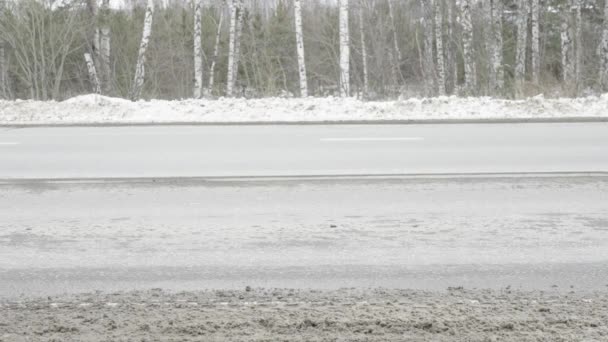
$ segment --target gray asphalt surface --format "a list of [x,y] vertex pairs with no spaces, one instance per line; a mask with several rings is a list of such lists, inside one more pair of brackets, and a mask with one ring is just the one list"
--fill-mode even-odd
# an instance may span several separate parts
[[25,128],[0,130],[0,178],[104,178],[127,177],[214,177],[336,175],[504,173],[608,171],[608,123],[538,123],[532,124],[396,125],[263,126],[192,126]]
[[[452,286],[534,289],[599,290],[608,284],[608,178],[601,175],[608,170],[608,124],[600,123],[563,124],[391,126],[254,126],[39,128],[0,130],[0,272],[0,296],[41,295],[99,290],[130,290],[156,287],[178,290],[195,290],[203,288],[286,287],[333,289],[343,287],[390,287],[440,290]],[[257,176],[291,176],[291,180],[260,180]],[[481,176],[482,173],[519,173],[508,176]],[[314,175],[331,176],[312,180],[297,177]],[[425,174],[421,177],[391,177],[390,175]],[[215,177],[241,177],[241,180],[219,180]],[[374,179],[356,176],[385,175]],[[529,173],[554,173],[543,176]]]

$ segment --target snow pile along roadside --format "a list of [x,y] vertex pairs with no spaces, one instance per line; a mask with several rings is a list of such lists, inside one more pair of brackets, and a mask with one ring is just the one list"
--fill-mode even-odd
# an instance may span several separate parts
[[41,124],[164,123],[181,122],[185,123],[294,122],[354,121],[435,120],[558,119],[608,118],[608,94],[598,97],[589,97],[577,99],[546,99],[542,97],[536,97],[523,100],[504,100],[488,98],[471,98],[443,97],[427,99],[413,99],[379,102],[366,102],[351,98],[319,98],[289,99],[281,98],[247,99],[190,100],[172,101],[157,100],[133,102],[127,100],[96,95],[84,95],[61,102],[49,101],[0,101],[0,125],[18,125]]

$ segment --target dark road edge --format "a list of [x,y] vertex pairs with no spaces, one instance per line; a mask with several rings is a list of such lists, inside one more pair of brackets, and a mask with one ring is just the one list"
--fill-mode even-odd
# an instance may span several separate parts
[[404,120],[355,120],[301,121],[259,121],[237,122],[226,121],[224,122],[122,122],[100,122],[78,123],[16,124],[0,123],[0,128],[39,128],[72,127],[111,127],[164,126],[296,126],[300,125],[307,126],[332,125],[426,125],[449,124],[517,124],[540,123],[608,123],[608,117],[568,117],[566,118],[515,118],[493,119],[426,119]]

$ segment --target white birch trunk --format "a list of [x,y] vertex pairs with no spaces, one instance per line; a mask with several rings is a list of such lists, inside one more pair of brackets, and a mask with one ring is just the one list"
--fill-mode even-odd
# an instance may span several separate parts
[[563,14],[561,29],[561,55],[562,77],[565,86],[571,85],[574,80],[575,74],[574,70],[573,55],[572,26],[572,7],[568,4],[565,11]]
[[219,55],[219,51],[221,38],[221,31],[223,22],[224,14],[224,9],[220,8],[219,18],[217,26],[217,30],[215,40],[213,59],[210,66],[208,87],[206,93],[209,95],[211,95],[213,91],[215,79],[215,69]]
[[99,41],[99,47],[98,62],[101,74],[100,81],[102,85],[103,92],[107,94],[111,91],[112,78],[111,75],[112,74],[110,61],[111,53],[111,30],[109,24],[109,13],[110,9],[109,4],[109,0],[102,0],[101,15],[99,34],[100,34]]
[[194,42],[193,46],[194,50],[194,78],[193,97],[196,99],[200,99],[202,97],[203,81],[203,61],[202,38],[202,23],[203,7],[202,0],[195,0],[194,13]]
[[93,86],[93,91],[97,94],[101,94],[101,88],[99,80],[97,74],[96,69],[93,58],[92,57],[89,53],[85,53],[84,56],[86,62],[90,80]]
[[235,71],[234,73],[236,55],[235,55],[237,28],[237,9],[236,0],[229,0],[230,13],[229,46],[228,66],[227,75],[227,82],[226,95],[229,97],[233,96],[234,81]]
[[[7,78],[8,69],[7,71],[6,50],[6,44],[1,38],[0,41],[0,95],[2,99],[9,99],[9,92]],[[6,5],[4,0],[0,0],[0,15],[4,15],[6,9]]]
[[152,26],[154,10],[154,0],[148,0],[145,15],[142,37],[140,45],[136,67],[134,80],[130,98],[134,101],[138,100],[140,98],[143,88],[145,76],[145,70],[146,54],[152,30]]
[[369,79],[367,47],[364,26],[364,0],[359,0],[359,9],[358,13],[359,17],[360,40],[362,57],[363,73],[363,96],[367,97],[369,93]]
[[234,72],[233,81],[233,87],[235,87],[237,83],[239,72],[241,53],[241,41],[243,29],[244,17],[244,0],[238,0],[237,17],[237,21],[235,41],[235,59],[233,71]]
[[457,14],[459,5],[457,1],[448,1],[447,5],[448,33],[448,39],[446,52],[448,64],[448,69],[451,75],[452,93],[457,95],[458,81],[458,70],[457,55],[453,50],[455,38],[455,17]]
[[601,91],[608,91],[608,1],[605,2],[604,10],[603,33],[600,48],[600,79]]
[[528,11],[527,0],[520,0],[518,6],[517,31],[516,63],[515,66],[515,91],[518,96],[522,96],[524,89],[523,89],[525,81],[527,40],[528,26],[527,27],[528,19]]
[[394,68],[397,73],[402,81],[404,81],[401,71],[401,65],[403,58],[401,50],[399,46],[398,39],[398,35],[396,22],[394,12],[392,1],[394,0],[387,0],[389,11],[389,15],[391,23],[392,33],[393,47],[395,51],[395,56],[396,56]]
[[477,80],[475,61],[474,57],[473,36],[473,29],[471,13],[471,0],[461,0],[462,8],[462,19],[463,41],[464,67],[465,71],[464,74],[465,86],[467,95],[475,94],[477,86],[476,84]]
[[501,94],[504,86],[503,48],[503,37],[502,33],[503,29],[503,24],[502,17],[504,9],[504,5],[502,0],[492,0],[492,31],[493,33],[492,58],[490,85],[491,91],[495,94]]
[[575,8],[576,12],[575,29],[576,41],[575,76],[576,91],[578,96],[580,94],[583,86],[583,40],[582,27],[583,23],[582,18],[582,0],[575,0]]
[[444,56],[443,41],[443,13],[441,4],[443,0],[435,0],[435,35],[437,54],[436,62],[437,66],[438,82],[437,80],[438,92],[438,96],[445,96],[446,92],[446,77]]
[[339,27],[340,49],[340,96],[345,97],[350,96],[350,46],[349,23],[349,0],[339,0]]
[[539,85],[540,79],[541,62],[540,57],[540,5],[539,0],[532,0],[531,16],[532,34],[531,38],[532,42],[532,46],[531,50],[532,56],[531,55],[532,63],[532,80],[535,85]]
[[294,6],[295,28],[296,35],[297,53],[299,70],[300,92],[300,97],[308,97],[307,73],[306,71],[305,54],[303,34],[301,0],[294,0]]

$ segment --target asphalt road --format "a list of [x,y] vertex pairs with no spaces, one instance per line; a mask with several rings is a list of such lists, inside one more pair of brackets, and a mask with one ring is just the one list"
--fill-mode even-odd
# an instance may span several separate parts
[[269,176],[437,174],[559,172],[608,172],[608,123],[537,123],[532,124],[367,125],[253,126],[181,126],[29,128],[0,130],[0,179],[187,177],[246,177]]
[[[0,296],[43,295],[99,290],[112,291],[159,287],[176,290],[194,290],[204,288],[242,288],[246,286],[328,288],[376,286],[438,290],[453,286],[489,288],[554,289],[595,291],[608,285],[608,133],[608,123],[571,124],[324,126],[234,126],[96,127],[0,129],[0,252]],[[297,178],[308,175],[349,177]],[[272,179],[258,177],[289,176],[293,179]],[[385,175],[373,178],[355,176]]]

